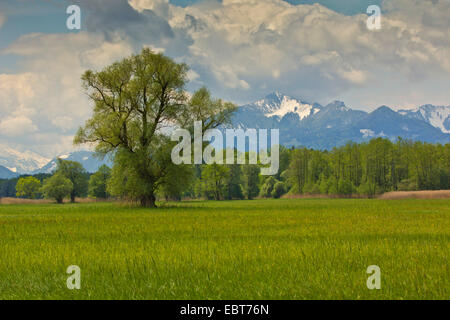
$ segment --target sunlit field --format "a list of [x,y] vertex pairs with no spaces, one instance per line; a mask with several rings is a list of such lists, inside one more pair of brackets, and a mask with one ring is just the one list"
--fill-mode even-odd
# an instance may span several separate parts
[[[369,200],[285,199],[224,202],[188,202],[164,204],[157,210],[128,207],[110,203],[7,205],[0,205],[0,299],[314,299],[450,299],[450,273],[448,263],[450,252],[450,200]],[[69,290],[66,285],[67,269],[71,264],[81,267],[81,290]],[[381,290],[368,290],[366,283],[369,276],[366,272],[369,265],[378,265],[381,269]]]

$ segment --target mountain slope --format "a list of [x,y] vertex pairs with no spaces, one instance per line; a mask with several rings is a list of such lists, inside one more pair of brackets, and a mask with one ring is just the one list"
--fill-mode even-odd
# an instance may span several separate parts
[[[370,113],[348,108],[342,101],[335,101],[325,106],[316,103],[311,104],[277,93],[272,93],[263,99],[239,108],[233,119],[233,126],[241,128],[276,128],[280,130],[280,143],[289,146],[304,146],[317,149],[329,149],[344,144],[349,141],[362,142],[375,137],[385,137],[393,140],[400,136],[407,139],[444,143],[450,142],[450,134],[444,132],[439,128],[450,124],[450,120],[444,118],[445,112],[437,107],[428,107],[426,113],[421,109],[420,115],[424,114],[428,115],[426,119],[413,114],[402,112],[396,112],[385,105]],[[436,118],[443,119],[442,123],[432,120]]]
[[30,151],[24,152],[20,152],[6,146],[0,146],[0,165],[5,167],[14,172],[21,174],[29,173],[43,166],[51,160],[40,155]]
[[406,116],[396,112],[386,106],[382,106],[371,113],[366,117],[355,124],[355,129],[362,133],[364,138],[371,138],[375,136],[386,137],[392,139],[399,137],[414,140],[418,140],[428,142],[449,142],[450,135],[441,132],[441,130],[422,120]]
[[94,152],[86,151],[77,151],[67,154],[61,155],[55,158],[50,161],[44,166],[34,171],[33,174],[42,173],[52,173],[57,167],[57,162],[58,158],[65,160],[74,161],[81,163],[86,170],[91,173],[96,172],[101,165],[105,164],[111,166],[111,162],[106,158],[102,160],[95,157]]
[[13,172],[7,168],[3,166],[0,166],[0,179],[9,179],[14,178],[18,176],[18,174]]
[[406,116],[420,120],[424,121],[435,127],[440,129],[444,133],[450,133],[450,106],[441,106],[425,105],[413,110],[400,110],[399,113]]

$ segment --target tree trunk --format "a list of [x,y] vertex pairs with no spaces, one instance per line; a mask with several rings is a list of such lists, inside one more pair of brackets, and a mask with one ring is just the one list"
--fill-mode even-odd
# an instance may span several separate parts
[[154,208],[158,207],[156,205],[156,199],[154,195],[145,195],[141,197],[140,202],[142,207]]
[[71,193],[71,203],[75,203],[75,199],[76,197],[75,193]]

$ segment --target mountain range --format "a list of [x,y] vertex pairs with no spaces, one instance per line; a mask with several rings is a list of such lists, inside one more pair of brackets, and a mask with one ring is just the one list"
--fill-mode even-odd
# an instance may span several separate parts
[[[34,160],[32,157],[26,158],[30,164],[25,170],[21,165],[20,156],[17,164],[13,159],[10,163],[3,154],[0,154],[0,163],[7,163],[8,167],[0,165],[0,179],[9,179],[25,174],[51,173],[56,169],[58,158],[65,160],[76,161],[82,164],[85,169],[90,173],[96,172],[101,165],[105,164],[111,167],[112,163],[108,158],[102,159],[97,158],[94,152],[88,151],[77,151],[60,155],[51,159],[47,159],[47,162],[41,166],[38,163],[41,158],[38,154]],[[19,157],[20,152],[14,153]],[[10,170],[11,167],[17,170]],[[31,156],[28,152],[26,155]]]
[[[394,140],[400,137],[413,140],[444,144],[450,142],[450,106],[441,106],[425,105],[412,110],[402,110],[396,111],[386,106],[382,106],[371,112],[356,110],[349,108],[341,101],[335,101],[324,106],[317,103],[311,103],[276,92],[256,102],[239,107],[232,119],[232,124],[234,128],[280,129],[280,143],[286,146],[303,146],[316,149],[330,149],[344,144],[349,141],[364,142],[376,137],[382,137]],[[88,172],[95,172],[103,164],[112,165],[107,159],[101,160],[95,157],[93,152],[87,151],[78,151],[62,155],[49,159],[32,152],[20,152],[4,146],[0,146],[0,179],[10,178],[23,174],[50,173],[56,168],[58,158],[80,162]]]
[[233,126],[241,128],[272,128],[280,130],[280,143],[286,146],[303,146],[316,149],[330,149],[344,144],[349,141],[364,142],[376,137],[382,137],[394,140],[400,137],[407,139],[436,143],[450,143],[450,106],[438,106],[426,105],[413,110],[404,110],[396,111],[386,106],[382,106],[371,112],[350,109],[342,101],[335,101],[325,106],[317,103],[310,103],[275,92],[258,101],[240,107],[233,118]]

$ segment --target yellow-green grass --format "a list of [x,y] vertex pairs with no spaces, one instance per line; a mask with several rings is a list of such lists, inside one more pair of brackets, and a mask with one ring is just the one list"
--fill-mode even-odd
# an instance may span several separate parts
[[[0,299],[450,299],[450,276],[448,262],[450,254],[450,200],[374,200],[286,199],[249,201],[172,203],[156,210],[126,207],[111,203],[76,204],[0,205]],[[367,277],[366,270],[369,265],[378,265],[381,269],[381,290],[369,290],[366,285]],[[81,290],[68,290],[66,284],[68,265],[78,265],[81,269]]]

